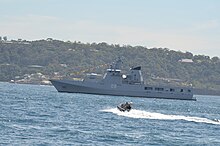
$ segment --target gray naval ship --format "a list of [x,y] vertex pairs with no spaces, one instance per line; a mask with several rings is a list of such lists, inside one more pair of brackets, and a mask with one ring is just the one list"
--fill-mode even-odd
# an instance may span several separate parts
[[145,84],[144,83],[141,71],[141,66],[131,68],[127,75],[121,73],[122,60],[119,58],[116,62],[107,69],[102,79],[98,79],[96,74],[90,74],[87,78],[80,80],[64,80],[66,79],[58,80],[50,80],[53,85],[57,90],[59,92],[78,93],[95,94],[108,95],[127,96],[136,97],[155,98],[170,99],[193,100],[197,100],[193,96],[193,91],[191,87],[182,87],[160,86],[153,86]]

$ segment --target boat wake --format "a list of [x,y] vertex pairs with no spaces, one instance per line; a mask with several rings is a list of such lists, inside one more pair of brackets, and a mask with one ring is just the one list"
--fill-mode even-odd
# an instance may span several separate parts
[[220,125],[220,124],[219,120],[213,120],[205,118],[197,117],[188,116],[176,115],[170,115],[158,113],[150,112],[139,110],[133,109],[129,112],[122,112],[117,109],[118,108],[113,108],[111,109],[106,109],[101,111],[106,112],[110,112],[116,114],[120,116],[123,116],[133,118],[138,118],[149,119],[166,120],[182,120],[194,122],[201,123],[215,124]]

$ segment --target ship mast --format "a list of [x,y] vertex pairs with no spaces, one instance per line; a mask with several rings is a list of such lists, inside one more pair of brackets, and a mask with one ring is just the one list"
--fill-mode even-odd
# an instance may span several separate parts
[[119,69],[120,70],[123,62],[122,61],[120,57],[119,57],[114,66],[114,70]]

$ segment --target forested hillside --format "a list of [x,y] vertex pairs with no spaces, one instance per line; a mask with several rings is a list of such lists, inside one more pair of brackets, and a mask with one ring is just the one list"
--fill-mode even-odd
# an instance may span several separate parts
[[91,72],[103,73],[108,65],[113,61],[119,57],[121,57],[123,61],[123,69],[126,70],[133,66],[142,66],[142,71],[145,81],[152,84],[160,84],[167,83],[187,85],[192,84],[193,87],[207,89],[220,90],[220,59],[217,57],[210,58],[209,56],[199,55],[194,55],[189,52],[183,52],[170,50],[167,48],[148,48],[140,46],[127,46],[113,45],[105,43],[98,43],[86,44],[79,42],[62,41],[50,39],[45,40],[29,41],[17,40],[19,41],[0,41],[0,81],[9,81],[23,78],[25,75],[30,74],[41,73],[49,78],[58,75],[61,77],[65,76],[78,77],[84,76],[86,73]]

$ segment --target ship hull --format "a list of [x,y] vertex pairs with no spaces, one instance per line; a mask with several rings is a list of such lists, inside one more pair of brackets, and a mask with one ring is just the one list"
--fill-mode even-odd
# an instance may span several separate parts
[[51,80],[51,82],[58,92],[77,93],[94,94],[105,95],[124,96],[138,97],[151,98],[173,99],[188,100],[195,100],[197,99],[193,98],[193,93],[172,93],[165,91],[161,92],[153,91],[148,91],[144,90],[145,85],[139,84],[141,85],[135,85],[119,84],[121,85],[113,84],[106,84],[102,82],[90,82],[84,81],[66,80]]

